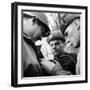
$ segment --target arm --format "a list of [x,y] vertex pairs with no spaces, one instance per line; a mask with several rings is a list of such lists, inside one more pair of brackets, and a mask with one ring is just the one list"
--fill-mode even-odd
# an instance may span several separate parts
[[72,74],[68,71],[63,70],[62,66],[61,65],[58,61],[54,60],[50,61],[51,60],[43,60],[41,63],[42,66],[45,70],[47,72],[51,75],[70,75]]
[[63,70],[60,66],[61,65],[55,65],[51,72],[51,75],[71,75],[71,72]]
[[34,50],[31,45],[26,43],[26,42],[23,41],[23,52],[22,56],[23,62],[23,76],[26,77],[40,76],[44,75],[43,74],[42,70],[40,66],[40,64],[38,60],[37,56]]

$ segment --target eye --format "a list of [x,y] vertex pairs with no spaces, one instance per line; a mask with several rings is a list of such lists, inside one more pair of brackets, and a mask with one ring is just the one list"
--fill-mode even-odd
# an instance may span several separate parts
[[50,44],[51,48],[53,45],[54,44]]
[[64,36],[68,36],[68,32],[65,32]]
[[70,39],[66,37],[66,39],[65,44],[66,44],[70,43]]
[[60,45],[60,42],[56,42],[55,44],[56,46]]
[[70,43],[69,39],[66,43]]

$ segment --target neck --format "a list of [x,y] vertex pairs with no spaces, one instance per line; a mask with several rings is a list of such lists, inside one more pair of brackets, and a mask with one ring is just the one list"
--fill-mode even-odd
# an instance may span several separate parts
[[37,42],[36,41],[33,37],[33,32],[27,33],[23,32],[29,37],[30,37],[33,42]]

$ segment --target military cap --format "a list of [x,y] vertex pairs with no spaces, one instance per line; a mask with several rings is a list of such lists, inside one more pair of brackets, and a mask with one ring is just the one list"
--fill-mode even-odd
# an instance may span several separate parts
[[58,40],[62,40],[60,41],[65,42],[65,40],[60,30],[56,30],[52,32],[49,36],[47,41],[48,41],[49,44],[51,41]]
[[69,25],[76,19],[80,18],[80,14],[67,14],[69,13],[65,14],[61,17],[60,23],[61,21],[60,26],[60,28],[63,34],[64,34],[64,32]]
[[50,29],[48,25],[49,25],[48,22],[49,24],[48,19],[45,13],[37,12],[24,12],[23,15],[25,17],[29,17],[27,18],[31,17],[30,18],[32,17],[37,18],[43,23],[44,29],[42,29],[42,33],[43,37],[45,37],[49,35],[50,33]]

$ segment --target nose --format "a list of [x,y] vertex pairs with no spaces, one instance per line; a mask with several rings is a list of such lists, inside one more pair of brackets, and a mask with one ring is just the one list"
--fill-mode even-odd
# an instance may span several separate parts
[[73,46],[72,40],[71,42],[68,38],[65,43],[66,46]]

